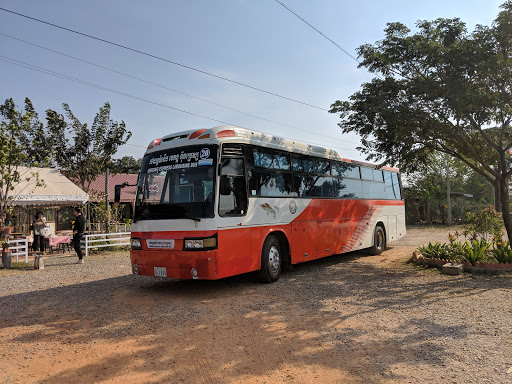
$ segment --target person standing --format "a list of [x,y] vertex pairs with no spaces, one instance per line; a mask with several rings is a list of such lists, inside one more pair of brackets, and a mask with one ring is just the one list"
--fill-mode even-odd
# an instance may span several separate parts
[[83,253],[80,246],[80,243],[83,237],[85,228],[85,220],[81,213],[81,209],[79,207],[75,207],[73,211],[75,215],[75,219],[72,224],[73,236],[73,243],[74,249],[78,256],[79,257],[78,264],[83,264],[84,262],[83,257]]
[[34,232],[33,249],[34,252],[40,251],[43,254],[45,249],[44,244],[44,238],[46,223],[43,216],[43,212],[37,212],[36,219],[33,223]]

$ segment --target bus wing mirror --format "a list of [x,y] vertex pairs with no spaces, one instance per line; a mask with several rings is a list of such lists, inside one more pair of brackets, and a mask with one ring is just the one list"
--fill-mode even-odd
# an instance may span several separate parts
[[223,175],[220,178],[220,185],[219,187],[220,191],[220,195],[230,195],[231,193],[230,181],[228,177],[229,176]]

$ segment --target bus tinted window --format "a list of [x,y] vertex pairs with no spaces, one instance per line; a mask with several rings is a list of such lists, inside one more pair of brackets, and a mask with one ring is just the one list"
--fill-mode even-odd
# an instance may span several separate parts
[[366,181],[363,183],[364,197],[364,198],[369,199],[386,199],[387,197],[386,193],[385,184],[381,182],[371,181]]
[[315,183],[313,188],[311,192],[311,196],[326,197],[333,197],[334,193],[333,192],[333,182],[331,177],[318,177]]
[[251,196],[297,196],[297,193],[293,190],[293,186],[291,173],[265,170],[259,170],[255,169],[251,171],[249,182],[249,188]]
[[393,192],[396,199],[401,199],[401,194],[399,180],[398,176],[396,173],[392,173],[392,178]]
[[273,168],[273,163],[272,154],[266,151],[263,151],[258,149],[254,149],[253,152],[254,161],[254,165],[258,167],[269,168]]
[[299,196],[316,197],[332,197],[334,193],[333,191],[332,178],[330,177],[323,177],[306,174],[295,174],[294,177],[294,184]]
[[400,188],[400,187],[397,174],[393,172],[388,171],[384,171],[385,186],[386,196],[387,199],[401,199]]
[[383,171],[364,167],[361,167],[361,178],[365,180],[373,180],[379,182],[384,182],[383,173]]
[[373,180],[376,181],[380,182],[384,182],[383,175],[383,171],[374,169],[373,172]]
[[373,180],[373,170],[369,168],[363,167],[361,167],[361,178],[365,180]]
[[329,174],[329,165],[328,161],[324,161],[315,159],[304,159],[303,161],[304,167],[304,171],[309,173],[318,174]]
[[331,166],[331,171],[333,176],[345,176],[349,165],[344,163],[333,162]]
[[345,176],[349,178],[358,179],[362,178],[361,177],[360,172],[360,167],[356,166],[352,166],[348,168]]
[[315,174],[323,174],[327,175],[330,174],[330,170],[329,161],[312,158],[292,156],[292,160],[293,170]]
[[363,198],[363,182],[359,180],[347,179],[338,178],[334,178],[334,196],[341,198]]
[[288,170],[290,169],[290,165],[289,161],[288,156],[283,155],[279,154],[274,154],[273,159],[274,157],[274,168],[277,169],[284,170]]
[[293,171],[301,172],[304,171],[303,164],[302,160],[294,156],[292,156],[292,167]]
[[254,165],[257,167],[278,169],[283,170],[290,170],[290,164],[288,156],[284,154],[280,154],[276,152],[265,150],[258,149],[254,149],[253,152]]
[[359,168],[359,167],[350,164],[344,163],[333,162],[331,166],[331,171],[333,176],[341,176],[351,178],[360,179]]
[[314,173],[331,175],[330,174],[330,168],[329,161],[317,160],[315,163],[316,168]]
[[[393,172],[380,170],[369,167],[363,167],[347,162],[336,161],[301,155],[275,151],[264,148],[252,148],[253,166],[249,174],[249,194],[253,196],[277,196],[328,197],[362,199],[400,199],[400,189],[397,174]],[[291,172],[285,172],[291,169],[293,173],[293,178]]]

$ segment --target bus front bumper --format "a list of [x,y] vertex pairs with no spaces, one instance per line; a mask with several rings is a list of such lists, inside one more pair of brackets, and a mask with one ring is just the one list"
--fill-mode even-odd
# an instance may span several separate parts
[[199,251],[137,250],[131,250],[130,255],[133,273],[139,275],[163,277],[181,279],[203,279],[212,280],[219,279],[217,261],[217,250]]

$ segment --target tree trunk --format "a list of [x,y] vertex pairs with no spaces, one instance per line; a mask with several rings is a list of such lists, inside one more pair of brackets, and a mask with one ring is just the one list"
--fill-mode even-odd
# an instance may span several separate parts
[[497,211],[500,212],[502,211],[502,207],[501,194],[500,192],[501,190],[500,184],[497,178],[496,181],[493,185],[494,197],[494,206]]
[[508,178],[503,176],[500,180],[500,188],[495,188],[501,191],[500,196],[501,205],[501,209],[503,220],[508,238],[512,244],[512,220],[510,214],[510,206]]
[[[446,159],[446,176],[447,196],[446,194],[447,202],[447,225],[451,226],[452,224],[452,214],[451,193],[451,188],[449,170],[449,165],[448,156]],[[443,219],[443,223],[444,225],[444,221]]]

